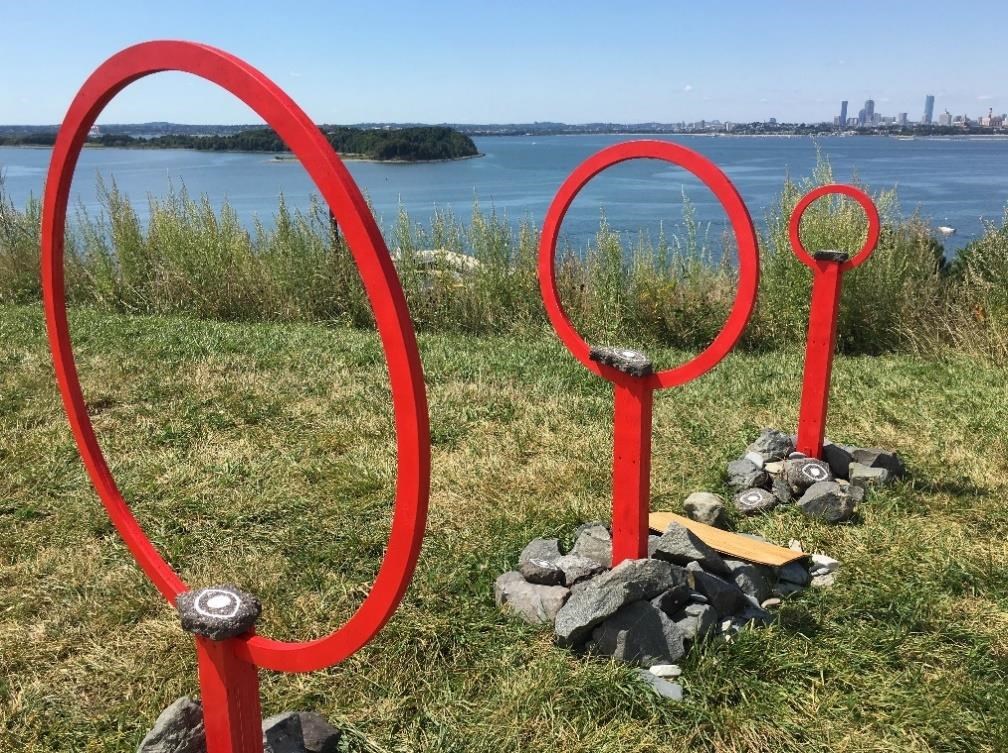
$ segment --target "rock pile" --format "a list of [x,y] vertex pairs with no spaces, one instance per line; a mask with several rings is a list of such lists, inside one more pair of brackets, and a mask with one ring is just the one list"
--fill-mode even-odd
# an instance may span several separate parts
[[[728,485],[735,491],[734,504],[739,513],[746,515],[762,513],[780,505],[795,505],[809,517],[831,523],[837,523],[849,520],[872,487],[883,485],[905,474],[905,465],[896,453],[876,448],[862,448],[828,442],[824,443],[822,460],[810,458],[795,450],[795,436],[769,428],[763,430],[757,439],[747,447],[743,456],[729,462],[726,471]],[[713,499],[705,503],[695,502],[691,511],[690,501],[699,495],[691,495],[686,504],[688,517],[719,526],[721,521],[713,522],[722,512],[714,513]]]
[[563,553],[558,539],[535,539],[520,553],[518,570],[499,575],[494,588],[496,602],[531,624],[552,624],[556,644],[575,651],[609,656],[653,670],[646,679],[658,694],[671,698],[681,695],[681,687],[667,679],[680,674],[675,662],[683,658],[695,643],[718,636],[729,637],[748,626],[767,624],[775,618],[771,610],[785,598],[811,585],[831,585],[839,562],[816,554],[808,564],[798,559],[780,569],[724,558],[681,524],[672,523],[663,534],[650,536],[649,559],[626,560],[611,568],[612,543],[609,529],[600,522],[579,527],[570,553]]
[[[337,753],[341,736],[340,732],[323,717],[315,712],[283,712],[262,721],[264,753]],[[206,746],[203,711],[200,701],[189,697],[181,697],[163,711],[156,721],[154,726],[139,745],[137,753],[206,753]]]

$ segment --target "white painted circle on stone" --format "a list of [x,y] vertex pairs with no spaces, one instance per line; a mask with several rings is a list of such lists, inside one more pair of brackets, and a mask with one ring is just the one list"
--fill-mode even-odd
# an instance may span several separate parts
[[231,599],[228,595],[222,594],[216,594],[206,601],[206,606],[211,609],[222,609],[226,607],[231,603]]

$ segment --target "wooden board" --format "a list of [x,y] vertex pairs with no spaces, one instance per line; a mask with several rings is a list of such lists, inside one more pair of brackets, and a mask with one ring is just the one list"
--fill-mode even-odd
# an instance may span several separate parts
[[683,525],[714,550],[731,558],[744,560],[760,564],[779,566],[806,556],[805,554],[754,539],[694,521],[688,518],[669,512],[657,512],[649,514],[649,528],[660,534],[673,522]]

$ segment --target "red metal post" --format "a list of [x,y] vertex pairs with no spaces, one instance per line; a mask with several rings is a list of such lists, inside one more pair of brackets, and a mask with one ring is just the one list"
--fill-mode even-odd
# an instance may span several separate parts
[[[827,417],[832,365],[836,341],[836,331],[843,274],[863,264],[875,250],[880,234],[880,220],[877,209],[869,196],[851,185],[831,184],[818,187],[803,197],[792,212],[789,224],[790,243],[797,258],[813,272],[813,280],[797,437],[797,450],[810,457],[821,458]],[[826,196],[837,194],[846,196],[858,202],[865,213],[868,225],[865,242],[859,251],[849,258],[846,252],[822,251],[814,255],[808,252],[799,236],[802,216],[812,203]]]
[[237,639],[217,641],[202,637],[196,637],[199,680],[204,713],[207,753],[263,753],[263,739],[258,674],[257,666],[239,658],[236,648],[244,641]]
[[798,425],[797,450],[810,457],[821,457],[827,415],[832,365],[835,348],[837,320],[840,298],[842,276],[841,261],[817,260],[814,272],[800,411]]
[[[678,386],[702,375],[719,363],[736,344],[747,324],[754,306],[759,276],[758,248],[755,230],[746,206],[734,185],[715,164],[696,152],[669,141],[645,140],[618,143],[599,151],[580,164],[562,184],[546,214],[539,250],[539,283],[546,313],[563,344],[586,368],[614,384],[613,510],[612,514],[613,566],[625,559],[647,557],[653,391]],[[651,373],[651,362],[647,360],[647,376],[593,356],[595,349],[582,338],[568,317],[559,298],[554,264],[561,223],[573,200],[588,181],[608,167],[632,159],[656,159],[682,167],[704,183],[725,209],[736,241],[738,260],[738,290],[724,327],[705,350],[681,365]],[[646,358],[642,354],[618,348],[600,348],[628,356]]]
[[626,382],[614,382],[614,451],[612,485],[612,566],[616,565],[626,559],[639,559],[648,557],[648,520],[650,492],[653,390],[644,379],[633,379]]

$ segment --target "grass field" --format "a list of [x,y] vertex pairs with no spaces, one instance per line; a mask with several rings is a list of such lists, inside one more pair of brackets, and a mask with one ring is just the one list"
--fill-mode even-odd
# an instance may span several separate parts
[[[612,395],[545,332],[511,337],[421,336],[434,440],[431,516],[418,572],[401,609],[375,641],[341,666],[309,675],[263,674],[264,712],[314,708],[346,727],[354,750],[395,751],[626,753],[630,751],[989,752],[1008,750],[1008,387],[1003,370],[963,355],[941,362],[904,355],[841,357],[836,364],[830,430],[835,440],[897,448],[907,460],[911,478],[871,497],[854,524],[827,528],[789,509],[737,524],[784,544],[792,537],[845,563],[834,589],[807,592],[786,603],[777,625],[695,651],[684,661],[685,702],[665,704],[637,683],[629,667],[575,657],[552,645],[549,634],[500,614],[492,601],[492,583],[534,535],[568,535],[579,521],[607,518]],[[170,317],[131,317],[77,308],[71,315],[82,380],[112,470],[151,536],[192,585],[232,580],[262,596],[261,633],[289,639],[322,635],[343,622],[366,592],[384,547],[395,464],[385,370],[375,332],[301,324],[225,324]],[[142,576],[111,527],[82,469],[57,394],[39,306],[4,306],[0,319],[0,750],[23,753],[132,751],[161,709],[179,695],[196,692],[193,648],[169,607]],[[798,352],[735,353],[704,379],[656,398],[653,508],[678,510],[687,492],[722,491],[721,468],[763,426],[795,426],[802,360]],[[655,359],[670,366],[684,354],[663,350]]]

